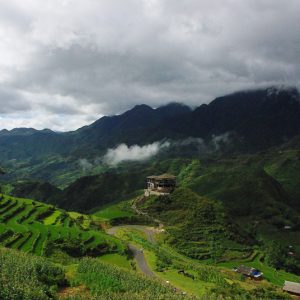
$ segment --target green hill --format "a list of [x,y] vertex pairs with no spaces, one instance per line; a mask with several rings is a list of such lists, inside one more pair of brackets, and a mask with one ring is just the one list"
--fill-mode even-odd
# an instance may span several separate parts
[[184,186],[188,186],[197,193],[222,202],[226,210],[232,215],[237,217],[253,215],[262,216],[267,214],[268,210],[272,210],[272,214],[279,214],[282,208],[287,208],[289,198],[288,195],[277,181],[265,172],[259,163],[250,158],[243,157],[236,159],[218,160],[214,162],[201,165],[200,162],[194,161],[184,169],[182,169],[179,178]]
[[177,188],[170,196],[151,196],[143,200],[139,207],[151,216],[160,220],[167,225],[167,231],[169,235],[168,243],[176,247],[182,253],[193,258],[202,259],[221,259],[229,254],[230,250],[238,250],[241,257],[248,251],[253,240],[234,224],[230,222],[222,205],[218,202],[198,195],[186,188]]

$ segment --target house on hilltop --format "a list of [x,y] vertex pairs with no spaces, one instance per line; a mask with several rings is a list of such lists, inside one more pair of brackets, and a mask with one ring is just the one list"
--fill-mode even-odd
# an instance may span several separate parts
[[160,195],[169,194],[175,189],[176,185],[176,179],[175,175],[167,174],[166,173],[158,176],[148,176],[147,179],[147,188],[145,191],[145,196],[148,196],[152,194],[156,195]]

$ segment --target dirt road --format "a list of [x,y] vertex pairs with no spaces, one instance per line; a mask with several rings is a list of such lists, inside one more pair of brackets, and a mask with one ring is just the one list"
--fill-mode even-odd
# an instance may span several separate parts
[[[150,277],[155,277],[156,275],[152,271],[148,265],[144,255],[143,250],[139,248],[134,245],[129,243],[128,247],[131,250],[139,268],[144,274]],[[157,230],[151,227],[150,227],[139,225],[123,225],[121,226],[117,226],[107,229],[107,233],[111,235],[115,235],[119,229],[134,229],[142,231],[146,234],[147,238],[148,241],[154,244],[156,243],[154,236]]]

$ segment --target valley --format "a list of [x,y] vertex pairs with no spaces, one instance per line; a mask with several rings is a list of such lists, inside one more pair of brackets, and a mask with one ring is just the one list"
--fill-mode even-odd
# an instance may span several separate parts
[[[136,215],[136,211],[153,214],[146,203],[154,205],[153,199],[149,198],[142,202],[140,197],[107,206],[89,215],[65,211],[33,200],[23,199],[2,195],[1,200],[1,245],[20,251],[48,257],[49,261],[61,265],[66,272],[64,287],[70,284],[75,288],[64,288],[58,289],[58,296],[64,299],[75,293],[78,298],[87,299],[99,294],[101,290],[89,289],[90,283],[95,287],[94,279],[89,279],[93,268],[108,268],[106,276],[112,272],[124,272],[130,274],[136,273],[137,279],[141,276],[153,277],[156,284],[162,284],[175,299],[192,297],[201,298],[208,294],[217,299],[220,295],[233,294],[237,297],[247,294],[254,299],[257,295],[268,300],[271,294],[283,299],[289,297],[281,292],[281,288],[285,280],[299,281],[300,277],[268,266],[261,258],[265,256],[261,249],[256,246],[240,247],[236,243],[233,248],[227,248],[227,252],[224,256],[220,256],[216,253],[209,258],[196,258],[195,253],[185,252],[170,240],[174,233],[174,226],[168,222],[164,224],[158,224],[156,219],[144,221],[150,225],[111,225],[117,223],[122,223]],[[245,278],[233,271],[233,267],[242,264],[257,268],[264,273],[264,280],[258,282]],[[91,260],[81,261],[80,256],[95,256],[95,261]],[[180,189],[174,193],[185,194],[185,200],[190,192]],[[102,287],[101,299],[106,299]],[[205,239],[198,244],[206,245]],[[82,252],[78,253],[79,243]],[[208,247],[216,247],[210,243]],[[156,299],[154,295],[148,299]]]

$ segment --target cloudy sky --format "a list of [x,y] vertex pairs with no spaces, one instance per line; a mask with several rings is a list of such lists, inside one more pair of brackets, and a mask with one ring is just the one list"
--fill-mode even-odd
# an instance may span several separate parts
[[71,130],[94,121],[103,115],[120,113],[137,104],[145,103],[154,107],[174,101],[183,102],[193,106],[211,101],[214,97],[242,89],[277,84],[300,86],[300,28],[299,24],[300,0],[107,0],[0,0],[0,128],[26,127],[49,128],[56,130]]

